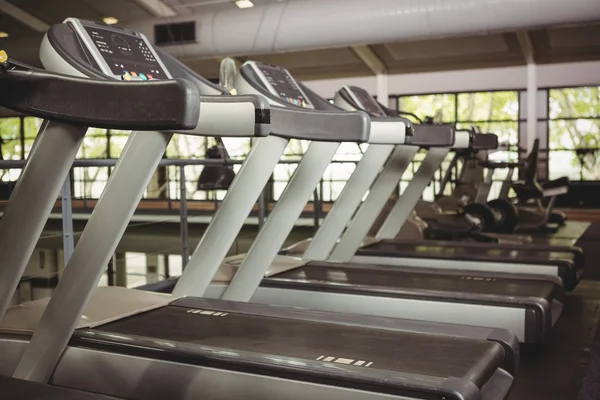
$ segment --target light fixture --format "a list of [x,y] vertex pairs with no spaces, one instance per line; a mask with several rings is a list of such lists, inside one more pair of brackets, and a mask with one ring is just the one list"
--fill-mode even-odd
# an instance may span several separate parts
[[0,31],[0,38],[6,38],[10,35],[8,33],[4,31]]
[[103,18],[103,22],[109,25],[113,25],[118,23],[118,19],[114,17],[108,16],[110,17],[107,17]]
[[235,3],[235,5],[239,8],[243,9],[244,8],[250,8],[254,7],[254,3],[250,0],[236,0]]

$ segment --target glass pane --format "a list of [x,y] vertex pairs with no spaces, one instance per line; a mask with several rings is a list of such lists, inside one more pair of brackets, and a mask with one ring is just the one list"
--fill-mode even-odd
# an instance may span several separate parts
[[567,118],[600,117],[600,87],[583,87],[579,88],[553,89],[549,91],[549,115],[550,119]]
[[91,198],[96,199],[100,197],[108,179],[108,168],[104,167],[78,167],[73,169],[74,182],[73,193],[74,197],[81,198]]
[[102,130],[98,130],[98,134],[94,128],[94,130],[90,129],[84,138],[81,146],[78,153],[77,158],[87,159],[102,158],[107,158],[107,154],[108,138],[105,131],[102,134]]
[[306,151],[310,143],[309,141],[291,139],[293,140],[290,140],[286,149],[285,149],[283,158],[294,158],[294,156],[299,156],[303,155]]
[[297,168],[297,164],[279,164],[274,168],[273,175],[273,179],[277,181],[288,182]]
[[412,113],[416,115],[422,120],[426,117],[432,117],[437,122],[445,122],[449,123],[454,122],[455,116],[455,94],[435,94],[433,95],[403,96],[398,98],[398,110]]
[[[343,190],[345,186],[346,182],[344,181],[332,181],[328,183],[327,191],[325,189],[321,200],[327,202],[336,201],[339,196]],[[326,187],[324,183],[324,188]]]
[[555,179],[563,177],[568,177],[573,180],[600,180],[600,154],[597,150],[585,154],[581,154],[581,159],[575,151],[557,150],[549,152],[549,179]]
[[549,122],[549,149],[567,149],[590,148],[596,148],[600,147],[600,119],[578,119],[574,120],[558,120]]
[[111,132],[110,143],[110,151],[109,158],[119,158],[128,139],[129,139],[129,135],[115,134]]
[[251,149],[252,143],[251,139],[243,138],[222,138],[223,142],[228,152],[229,156],[233,159],[245,159]]
[[[166,154],[168,158],[203,158],[205,154],[206,142],[207,139],[203,137],[175,134],[172,138],[167,148]],[[229,151],[229,149],[226,144],[227,151]]]
[[343,163],[339,162],[330,164],[325,171],[323,179],[329,181],[347,181],[356,168],[356,163]]
[[493,121],[518,120],[519,107],[518,92],[514,91],[506,91],[504,92],[490,92],[462,93],[458,95],[458,121]]
[[13,117],[9,118],[0,118],[0,133],[1,155],[4,160],[16,160],[21,159],[20,120],[19,117]]
[[345,142],[340,145],[333,160],[338,161],[351,161],[356,162],[361,159],[362,155],[367,149],[369,145],[360,145],[356,143]]
[[37,135],[40,127],[43,121],[42,119],[34,117],[25,117],[24,120],[24,132],[25,138],[34,139]]

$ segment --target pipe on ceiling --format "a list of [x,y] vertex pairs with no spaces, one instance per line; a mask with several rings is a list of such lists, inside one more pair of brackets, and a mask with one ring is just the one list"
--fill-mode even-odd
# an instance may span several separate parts
[[131,29],[143,32],[153,41],[154,25],[158,23],[196,21],[196,43],[170,46],[167,50],[179,57],[192,57],[196,58],[274,53],[406,41],[444,37],[539,28],[557,25],[593,22],[600,20],[600,0],[350,0],[290,0],[273,2],[247,9],[231,9],[198,14],[182,15],[174,18],[139,21],[128,25]]

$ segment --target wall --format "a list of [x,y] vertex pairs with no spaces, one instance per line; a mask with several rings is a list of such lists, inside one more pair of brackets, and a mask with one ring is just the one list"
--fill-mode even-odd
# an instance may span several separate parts
[[[512,89],[526,89],[526,66],[454,71],[420,73],[400,75],[389,75],[388,80],[388,90],[390,95],[471,91],[478,91]],[[588,62],[538,65],[538,87],[554,87],[600,85],[600,61]],[[377,81],[375,76],[311,81],[302,82],[322,96],[330,99],[337,90],[344,85],[355,85],[363,88],[376,96]]]

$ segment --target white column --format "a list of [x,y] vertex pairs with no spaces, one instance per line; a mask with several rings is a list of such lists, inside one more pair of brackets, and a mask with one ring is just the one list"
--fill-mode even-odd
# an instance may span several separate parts
[[389,93],[388,74],[377,74],[376,76],[377,100],[382,104],[387,106],[389,102]]
[[537,101],[538,97],[537,67],[535,63],[528,63],[527,66],[527,149],[528,153],[532,150],[533,144],[538,135],[537,125],[538,115]]

